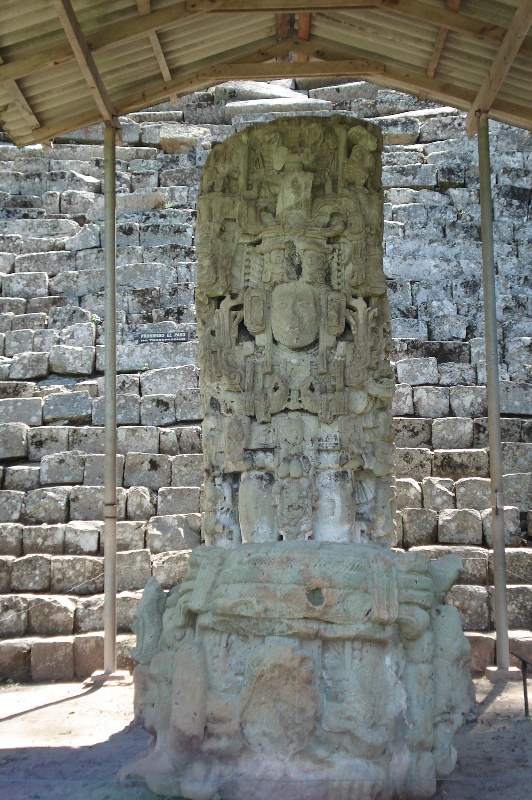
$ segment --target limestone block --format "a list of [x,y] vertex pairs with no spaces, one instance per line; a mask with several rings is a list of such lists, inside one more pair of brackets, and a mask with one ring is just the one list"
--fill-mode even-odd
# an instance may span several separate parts
[[487,667],[495,665],[495,633],[483,633],[472,631],[467,631],[466,636],[471,648],[470,661],[470,672],[473,677],[484,675]]
[[471,448],[473,444],[473,420],[468,417],[445,417],[443,418],[434,418],[432,424],[432,443],[433,447],[439,449],[462,448]]
[[8,595],[0,597],[0,636],[5,637],[17,637],[22,636],[26,633],[27,627],[27,620],[28,598],[15,595]]
[[33,642],[31,650],[31,674],[33,682],[58,681],[71,681],[74,675],[73,643],[71,637],[54,637]]
[[26,255],[20,255],[15,258],[15,271],[27,272],[40,271],[46,272],[49,276],[53,276],[57,273],[71,269],[71,253],[59,250],[39,253],[34,253]]
[[393,421],[394,438],[396,446],[403,447],[416,447],[426,445],[430,445],[431,439],[431,420],[426,418],[411,418],[395,417]]
[[44,524],[42,525],[25,525],[23,531],[23,549],[24,555],[40,553],[41,554],[62,554],[64,549],[65,524],[56,524],[54,525]]
[[5,313],[18,314],[24,314],[26,310],[26,300],[22,298],[6,297],[0,297],[0,313],[5,314]]
[[186,487],[200,486],[203,484],[204,474],[203,456],[194,454],[183,454],[175,456],[172,460],[172,487]]
[[74,617],[76,603],[74,599],[66,597],[37,596],[29,601],[28,616],[28,633],[39,636],[69,636],[73,633]]
[[412,396],[412,389],[410,385],[406,384],[396,384],[394,396],[392,402],[392,414],[395,416],[400,416],[413,414],[414,410]]
[[74,675],[77,680],[84,680],[95,672],[103,669],[104,665],[104,635],[100,632],[79,634],[74,637],[73,649],[74,653]]
[[80,323],[89,323],[91,319],[90,312],[76,305],[58,305],[50,308],[48,324],[49,328],[53,329],[62,330],[72,325]]
[[32,397],[34,392],[35,386],[35,382],[19,381],[12,381],[9,380],[5,381],[0,381],[0,398],[17,397]]
[[441,477],[448,477],[454,480],[467,477],[489,477],[489,454],[484,450],[465,449],[447,450],[441,450],[434,450],[433,456],[432,471],[433,474]]
[[525,473],[526,472],[532,472],[532,444],[527,442],[502,442],[503,467],[503,471],[507,473],[514,471]]
[[[532,586],[526,585],[517,585],[513,586],[509,585],[507,588],[508,610],[508,625],[510,629],[530,630],[532,627]],[[495,607],[494,594],[491,588],[489,599],[492,617],[494,619]]]
[[[513,442],[521,440],[522,421],[518,418],[501,418],[501,437],[503,442]],[[481,417],[474,419],[474,447],[489,447],[489,442],[488,417]]]
[[4,346],[4,354],[8,357],[12,357],[16,354],[34,350],[33,349],[33,340],[34,334],[32,330],[12,330],[5,333]]
[[95,352],[93,347],[77,347],[65,345],[55,345],[50,349],[49,363],[50,371],[62,375],[91,375],[94,369],[95,357]]
[[435,358],[407,358],[398,360],[396,364],[397,374],[399,383],[409,384],[411,386],[416,386],[424,384],[438,384],[438,375],[437,362]]
[[33,312],[14,316],[12,319],[11,331],[26,331],[31,330],[32,333],[44,329],[47,323],[47,314],[43,312]]
[[463,565],[455,583],[462,585],[486,585],[488,572],[488,551],[483,547],[452,545],[430,545],[411,548],[412,552],[422,552],[425,557],[430,561],[436,560],[447,555],[456,555],[461,558]]
[[91,556],[63,555],[65,556],[52,556],[51,561],[51,572],[50,591],[55,594],[63,594],[74,593],[78,595],[90,595],[103,591],[103,559]]
[[97,226],[92,224],[87,224],[75,235],[67,239],[65,243],[65,250],[72,252],[76,252],[80,250],[88,249],[100,246],[100,241],[99,230]]
[[148,395],[165,394],[174,395],[179,389],[198,388],[199,370],[193,363],[178,367],[169,367],[161,369],[150,369],[140,375],[140,380],[141,392],[143,396]]
[[473,417],[485,416],[487,413],[487,395],[485,386],[452,386],[450,389],[450,404],[451,412],[457,417]]
[[491,482],[489,478],[479,478],[474,477],[459,479],[455,484],[456,508],[470,508],[482,511],[491,507]]
[[476,385],[476,371],[474,365],[449,362],[447,363],[439,363],[438,366],[439,381],[440,385],[450,386],[465,385]]
[[146,533],[146,544],[151,553],[160,553],[170,551],[190,550],[198,546],[200,542],[199,531],[193,531],[186,516],[175,514],[177,515],[155,516],[149,520]]
[[15,639],[13,640],[0,642],[0,680],[5,680],[9,679],[16,682],[28,682],[31,678],[31,641],[23,639]]
[[0,593],[6,593],[10,592],[12,568],[16,557],[8,555],[0,555]]
[[416,386],[413,391],[413,396],[414,408],[416,415],[423,417],[435,418],[445,416],[449,410],[449,391],[446,387],[428,386]]
[[438,512],[424,508],[405,508],[402,513],[403,523],[403,546],[407,549],[414,546],[433,544],[437,542],[438,520]]
[[159,516],[174,515],[196,513],[200,511],[200,492],[199,488],[193,487],[165,487],[159,489],[158,496],[157,512]]
[[69,501],[70,487],[64,486],[42,488],[28,492],[24,501],[22,513],[25,521],[31,524],[47,523],[51,524],[67,522],[68,516],[68,505]]
[[18,422],[28,426],[40,426],[42,423],[42,407],[40,398],[7,398],[5,399],[0,399],[0,418],[3,423],[9,423]]
[[176,422],[176,417],[175,398],[173,394],[152,394],[142,396],[140,416],[142,425],[158,425],[162,426],[169,425],[174,425]]
[[78,484],[83,482],[85,459],[85,453],[75,450],[56,453],[44,456],[41,461],[40,474],[41,485],[74,484]]
[[[428,337],[428,327],[426,322],[422,320],[405,318],[403,317],[392,317],[391,324],[392,336],[395,338],[409,338],[422,340],[426,340]],[[393,223],[388,223],[389,225]]]
[[119,428],[117,432],[117,452],[126,455],[129,453],[141,454],[158,453],[159,449],[159,433],[157,428],[153,426],[149,426],[131,427],[125,426]]
[[408,508],[422,508],[422,493],[420,484],[411,478],[396,479],[396,505],[398,510],[402,510]]
[[142,590],[151,576],[151,568],[150,551],[146,549],[117,553],[117,591],[132,590]]
[[[507,584],[532,584],[532,548],[528,547],[522,547],[518,549],[507,549],[506,554]],[[490,580],[493,584],[493,566],[494,556],[492,551],[489,555]]]
[[21,516],[23,503],[25,495],[24,492],[11,490],[0,490],[0,522],[17,522]]
[[435,477],[425,477],[422,483],[423,503],[424,507],[438,511],[455,508],[454,482],[450,479]]
[[2,460],[18,458],[26,458],[28,451],[28,434],[29,428],[26,424],[18,422],[13,422],[9,423],[3,422],[0,425],[0,451]]
[[65,527],[64,553],[70,555],[98,555],[100,550],[100,535],[104,536],[99,523],[84,521],[69,522]]
[[191,422],[199,420],[202,416],[201,412],[200,389],[191,388],[189,389],[181,389],[176,392],[175,399],[176,418],[178,422]]
[[[70,516],[71,520],[100,520],[104,519],[103,499],[103,487],[97,486],[76,486],[71,489],[70,498]],[[125,516],[126,493],[123,488],[117,486],[117,519],[124,520]]]
[[428,448],[398,448],[396,450],[396,473],[397,477],[405,478],[409,477],[421,482],[426,476],[431,475],[431,454]]
[[532,476],[528,473],[508,473],[503,476],[503,489],[504,499],[509,505],[518,507],[521,512],[532,508]]
[[122,372],[129,372],[140,371],[148,364],[154,368],[165,368],[171,365],[182,366],[196,362],[197,343],[192,341],[184,343],[164,343],[126,344],[117,346],[117,371]]
[[56,426],[46,426],[30,428],[27,435],[28,441],[28,459],[33,462],[38,461],[44,456],[64,451],[68,449],[68,428]]
[[[104,624],[104,598],[102,594],[90,597],[83,597],[78,600],[75,618],[75,634],[93,631],[102,631]],[[135,617],[136,611],[140,598],[140,592],[121,592],[117,594],[117,631],[130,631],[132,623]]]
[[437,186],[437,170],[434,165],[426,164],[416,165],[388,166],[383,167],[382,176],[382,183],[385,188],[392,187],[410,187],[418,189],[426,188],[431,190]]
[[31,272],[25,273],[19,272],[3,276],[2,284],[2,295],[5,297],[12,297],[28,299],[41,296],[46,296],[48,293],[48,276],[46,272]]
[[90,422],[92,417],[91,400],[86,392],[75,392],[51,394],[44,398],[43,407],[43,421],[49,423],[60,422],[64,424],[70,423],[79,424]]
[[157,502],[157,495],[144,486],[138,487],[131,487],[128,489],[127,506],[127,518],[130,520],[147,520],[156,514]]
[[[104,482],[104,454],[86,454],[85,461],[83,479],[83,484],[91,486],[103,486]],[[124,463],[125,459],[123,455],[116,455],[116,486],[122,486],[123,478]]]
[[450,590],[447,596],[446,602],[456,607],[459,613],[461,620],[463,629],[469,631],[484,631],[488,630],[488,593],[486,587],[474,586],[455,585]]
[[[87,454],[104,454],[104,427],[91,427],[87,426],[83,427],[70,428],[68,434],[68,448],[81,451]],[[121,429],[118,429],[117,435],[119,438]]]
[[438,527],[438,543],[443,544],[474,545],[482,545],[482,521],[480,511],[469,509],[445,509],[439,512]]
[[[429,330],[430,338],[437,341],[446,340],[466,340],[467,334],[466,319],[462,316],[453,313],[449,314],[439,314],[432,317],[429,323]],[[441,372],[440,374],[440,383],[441,382]]]
[[18,557],[22,555],[22,534],[23,528],[21,524],[6,522],[4,523],[0,523],[0,556],[8,555]]
[[189,568],[189,560],[192,550],[182,550],[178,552],[161,553],[154,555],[152,560],[153,564],[152,569],[153,575],[164,589],[170,589],[179,584],[187,575]]
[[[532,385],[505,381],[500,381],[499,386],[500,401],[502,414],[513,415],[528,414],[529,410],[532,406]],[[475,416],[482,416],[480,414]]]
[[[116,382],[117,394],[139,394],[139,375],[133,374],[122,374],[117,375]],[[105,393],[105,387],[104,376],[97,377],[98,394],[101,398]]]
[[40,467],[24,465],[22,466],[7,466],[4,471],[4,488],[19,491],[28,491],[39,487],[40,483]]
[[[504,535],[505,547],[511,548],[514,547],[521,547],[522,541],[522,535],[520,521],[520,513],[517,507],[504,505]],[[492,524],[492,509],[489,507],[481,511],[484,538],[486,545],[491,548],[494,546]],[[508,582],[517,582],[508,578]]]
[[124,476],[124,486],[146,486],[153,489],[171,485],[171,462],[169,456],[154,453],[148,454],[133,452],[126,453]]
[[525,365],[532,364],[532,338],[528,337],[518,337],[518,338],[505,339],[505,346],[504,350],[505,354],[505,362],[517,365]]
[[[116,410],[117,424],[122,425],[131,425],[138,424],[140,420],[140,397],[136,394],[119,394],[117,397]],[[94,425],[103,425],[105,418],[105,397],[96,398],[92,403],[92,421]]]
[[[121,552],[137,550],[145,550],[146,523],[142,521],[131,521],[118,521],[116,525],[116,535],[117,551]],[[100,538],[100,554],[104,556],[104,537],[102,532]]]
[[11,590],[15,592],[33,592],[46,591],[50,588],[51,566],[51,559],[49,555],[40,554],[22,556],[13,563],[11,578]]

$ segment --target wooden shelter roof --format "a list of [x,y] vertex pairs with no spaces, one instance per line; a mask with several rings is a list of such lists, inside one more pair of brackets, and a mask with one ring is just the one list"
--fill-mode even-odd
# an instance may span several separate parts
[[491,118],[532,130],[532,36],[528,33],[532,18],[532,0],[2,0],[0,7],[0,122],[17,146],[48,141],[56,136],[103,120],[118,127],[118,116],[228,80],[294,77],[321,77],[362,79],[468,111],[468,133],[475,133],[479,112],[489,112]]

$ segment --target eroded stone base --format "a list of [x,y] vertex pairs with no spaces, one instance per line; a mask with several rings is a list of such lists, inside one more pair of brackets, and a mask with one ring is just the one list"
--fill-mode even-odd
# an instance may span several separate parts
[[[152,582],[147,588],[142,606],[147,609],[137,652],[144,662],[136,670],[136,712],[155,737],[153,751],[124,769],[121,777],[143,779],[154,793],[191,800],[262,800],[274,796],[286,800],[364,800],[392,798],[429,798],[435,793],[436,779],[452,772],[456,756],[451,740],[470,708],[469,646],[463,634],[455,607],[443,604],[444,595],[460,569],[460,559],[450,555],[428,565],[422,554],[391,553],[372,546],[316,543],[283,542],[273,545],[244,545],[231,551],[202,547],[193,552],[190,575],[168,598],[161,621],[157,596],[162,591]],[[160,629],[158,640],[150,634]]]

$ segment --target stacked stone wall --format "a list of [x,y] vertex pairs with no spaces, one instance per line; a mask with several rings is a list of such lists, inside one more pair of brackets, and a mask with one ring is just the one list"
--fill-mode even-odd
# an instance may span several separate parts
[[[430,558],[447,551],[462,553],[465,570],[447,600],[457,605],[473,645],[477,667],[493,657],[493,591],[478,172],[476,141],[466,139],[463,114],[365,83],[322,86],[284,83],[228,84],[181,99],[179,110],[165,105],[123,119],[124,146],[117,149],[118,587],[119,666],[130,666],[131,624],[142,589],[151,573],[168,589],[184,577],[191,548],[200,543],[202,465],[194,306],[195,260],[195,200],[204,161],[214,146],[244,126],[269,120],[279,113],[352,113],[379,123],[384,133],[385,249],[397,385],[394,403],[397,477],[397,546],[422,548]],[[103,411],[104,261],[102,128],[98,126],[58,139],[51,150],[0,143],[0,624],[0,676],[21,679],[85,677],[101,660],[103,616]],[[499,335],[510,627],[532,630],[532,299],[531,142],[528,132],[491,122]],[[514,635],[512,647],[527,648],[527,634]]]

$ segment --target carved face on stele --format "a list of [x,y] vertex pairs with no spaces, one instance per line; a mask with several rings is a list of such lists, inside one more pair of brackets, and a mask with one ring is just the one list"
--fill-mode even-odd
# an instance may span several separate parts
[[278,342],[291,349],[299,349],[307,346],[314,342],[318,335],[320,323],[320,307],[318,295],[313,287],[305,283],[299,282],[292,282],[279,285],[274,290],[272,296],[272,311],[271,315],[273,335]]

